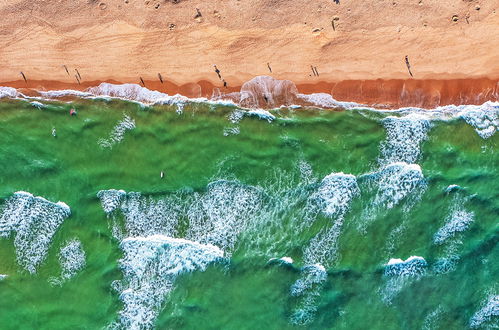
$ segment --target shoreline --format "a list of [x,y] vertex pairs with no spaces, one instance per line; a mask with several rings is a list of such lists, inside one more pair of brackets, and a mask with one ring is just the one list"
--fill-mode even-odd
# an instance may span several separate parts
[[[285,90],[271,90],[272,96],[277,101],[270,106],[265,106],[263,100],[264,89],[253,91],[257,98],[261,99],[258,107],[267,108],[283,105],[289,105],[280,93],[285,94],[296,89],[297,93],[303,94],[326,93],[339,102],[352,102],[382,109],[397,109],[405,107],[416,107],[426,109],[432,109],[439,106],[454,105],[479,105],[489,101],[499,101],[499,79],[494,80],[489,78],[439,80],[435,79],[421,80],[414,79],[404,80],[400,79],[352,80],[333,82],[302,83],[295,84],[291,81],[274,79],[269,77],[271,85],[282,82],[289,82],[290,87]],[[225,88],[214,84],[208,80],[203,80],[193,83],[179,85],[164,79],[162,84],[159,80],[144,80],[145,87],[152,91],[158,91],[172,96],[178,94],[190,98],[198,98],[203,97],[210,100],[225,98],[234,99],[251,80],[245,84]],[[102,81],[98,80],[84,81],[80,84],[68,82],[51,80],[30,80],[26,82],[22,80],[0,82],[0,86],[14,88],[28,96],[35,96],[40,91],[71,90],[84,91],[89,88],[98,86],[102,83],[118,84],[133,83],[142,86],[140,82],[133,82],[110,80]]]

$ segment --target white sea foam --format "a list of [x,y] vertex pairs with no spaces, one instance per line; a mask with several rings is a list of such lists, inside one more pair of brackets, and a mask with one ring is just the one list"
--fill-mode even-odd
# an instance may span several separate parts
[[240,109],[236,109],[230,113],[229,117],[228,117],[230,122],[234,124],[238,124],[244,117],[245,113],[244,111]]
[[4,274],[0,274],[0,281],[2,281],[8,277],[8,275]]
[[47,108],[46,107],[46,105],[40,102],[36,101],[33,101],[29,103],[31,104],[31,105],[39,109]]
[[387,131],[387,139],[381,145],[381,153],[380,164],[385,165],[396,162],[415,163],[420,156],[420,144],[427,138],[427,134],[430,127],[430,121],[423,116],[415,114],[411,114],[401,117],[389,116],[382,120],[383,125]]
[[54,98],[71,97],[75,97],[84,98],[94,96],[90,93],[76,90],[54,90],[50,91],[39,91],[40,95],[44,98],[49,99]]
[[317,301],[320,296],[321,290],[327,278],[327,273],[324,267],[319,264],[304,266],[301,271],[301,277],[291,286],[291,295],[301,298],[296,309],[291,316],[291,323],[298,325],[304,325],[309,323],[313,320],[314,316],[317,311]]
[[119,190],[111,189],[109,190],[102,190],[98,192],[97,197],[100,199],[103,210],[108,214],[120,207],[121,203],[126,195],[126,192],[123,190]]
[[225,136],[236,135],[240,134],[240,129],[237,125],[236,127],[225,127],[223,131],[223,135]]
[[59,255],[59,259],[62,269],[61,277],[64,279],[69,279],[73,277],[81,270],[85,267],[86,261],[86,256],[81,243],[79,240],[74,239],[67,242],[61,249]]
[[176,196],[170,197],[163,197],[159,199],[155,199],[151,197],[143,196],[139,193],[135,192],[126,193],[125,191],[112,189],[101,191],[97,194],[101,201],[102,206],[105,212],[110,215],[118,209],[124,217],[124,228],[121,228],[116,221],[113,225],[113,232],[116,238],[126,237],[147,236],[158,234],[164,235],[172,237],[176,234],[176,227],[179,219],[183,211],[181,203]]
[[395,110],[386,110],[381,112],[394,112],[402,114],[416,114],[430,120],[451,120],[456,118],[460,118],[464,120],[475,129],[479,136],[485,139],[494,135],[499,128],[499,102],[488,101],[480,105],[451,105],[441,106],[434,109],[408,108],[403,108]]
[[124,115],[124,118],[120,121],[117,124],[113,129],[108,138],[104,139],[104,138],[99,140],[98,143],[102,148],[112,148],[116,144],[121,142],[124,138],[124,136],[127,130],[131,130],[135,128],[135,120],[127,115]]
[[9,87],[4,87],[0,86],[0,99],[3,98],[15,98],[19,96],[17,89]]
[[283,257],[279,258],[271,258],[269,259],[269,263],[272,262],[277,262],[285,264],[293,264],[294,260],[290,257]]
[[401,162],[397,162],[389,165],[381,169],[379,173],[378,190],[373,204],[377,207],[388,209],[392,208],[417,189],[426,186],[426,181],[419,165],[415,164],[409,164]]
[[105,96],[109,97],[136,101],[148,104],[175,104],[176,101],[186,102],[187,98],[179,95],[173,96],[157,91],[151,90],[136,84],[121,84],[101,83],[99,86],[88,88],[87,92],[94,96]]
[[424,330],[429,330],[438,329],[437,325],[440,318],[443,313],[443,308],[439,305],[436,309],[430,312],[425,318],[421,329]]
[[464,109],[460,111],[458,115],[466,121],[470,125],[474,127],[479,136],[485,139],[492,137],[499,129],[499,103],[488,102],[483,105],[477,108],[474,107],[470,109],[469,106]]
[[224,257],[224,252],[215,246],[211,245],[205,245],[182,239],[177,239],[159,235],[154,236],[129,238],[122,241],[120,246],[124,253],[123,257],[120,261],[120,265],[123,272],[123,280],[117,282],[113,285],[120,293],[120,298],[123,303],[123,308],[119,313],[119,321],[111,327],[122,329],[150,329],[154,327],[154,322],[160,311],[166,297],[173,287],[175,279],[180,274],[197,270],[204,271],[209,264]]
[[59,278],[55,278],[51,279],[51,283],[55,285],[61,285],[66,281],[72,278],[76,275],[85,267],[86,263],[86,256],[80,241],[76,239],[74,239],[65,243],[61,248],[59,252],[59,262],[61,266],[61,274]]
[[474,213],[466,210],[460,207],[452,211],[447,218],[444,225],[440,228],[434,236],[434,244],[442,244],[446,241],[452,237],[457,233],[466,231],[474,220]]
[[344,215],[348,210],[352,199],[360,195],[360,190],[358,186],[356,177],[354,175],[341,173],[332,173],[323,178],[316,192],[311,195],[309,202],[313,205],[319,207],[323,214],[329,217],[335,217]]
[[304,248],[304,260],[305,264],[314,264],[318,263],[329,266],[329,264],[337,259],[338,240],[340,235],[344,216],[349,209],[352,200],[360,195],[360,190],[358,186],[356,177],[350,174],[338,173],[331,173],[322,180],[317,189],[309,198],[306,208],[317,208],[322,213],[333,220],[333,224],[330,228],[321,230],[310,242],[310,244]]
[[198,196],[188,211],[189,226],[186,237],[191,240],[200,242],[204,244],[212,244],[218,246],[228,253],[232,250],[240,233],[248,226],[250,222],[262,205],[262,191],[256,188],[244,185],[236,181],[230,181],[220,180],[209,184],[207,190],[204,194]]
[[271,112],[261,109],[253,109],[255,110],[250,110],[246,111],[246,115],[249,116],[253,116],[258,117],[258,118],[263,120],[267,120],[269,123],[273,121],[276,117],[270,113]]
[[29,193],[20,191],[15,193],[7,200],[0,217],[0,237],[7,237],[15,233],[14,244],[16,251],[16,255],[19,265],[31,273],[35,273],[38,267],[45,259],[53,237],[61,223],[71,214],[70,209],[65,203],[61,202],[53,203],[41,197],[36,197]]
[[491,324],[491,328],[497,328],[498,323],[497,318],[499,315],[499,295],[490,295],[484,303],[483,303],[481,308],[474,314],[470,320],[470,327],[475,328],[483,326],[490,322],[491,323],[495,321],[495,326]]
[[313,104],[318,107],[325,108],[345,108],[345,109],[362,107],[362,105],[354,102],[343,102],[335,100],[331,94],[323,93],[314,93],[310,94],[297,94],[297,97],[309,103]]

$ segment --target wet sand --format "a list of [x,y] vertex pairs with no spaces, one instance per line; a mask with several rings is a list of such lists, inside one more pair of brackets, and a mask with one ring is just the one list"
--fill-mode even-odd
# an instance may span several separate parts
[[[482,104],[487,101],[499,101],[499,80],[483,79],[425,80],[365,80],[361,81],[351,80],[332,83],[320,82],[313,84],[300,84],[296,85],[299,93],[307,94],[318,93],[329,93],[337,100],[355,102],[380,108],[396,108],[410,106],[430,109],[439,106],[453,104]],[[211,98],[215,95],[222,95],[240,91],[241,86],[234,86],[226,88],[215,85],[208,81],[178,85],[172,82],[164,80],[163,82],[145,80],[145,87],[171,95],[180,94],[191,98],[202,97]],[[126,83],[114,80],[104,81],[85,81],[80,84],[43,80],[31,80],[26,83],[22,80],[0,83],[0,86],[14,87],[26,95],[36,96],[36,91],[70,89],[83,91],[90,87],[96,86],[103,82],[117,84]]]

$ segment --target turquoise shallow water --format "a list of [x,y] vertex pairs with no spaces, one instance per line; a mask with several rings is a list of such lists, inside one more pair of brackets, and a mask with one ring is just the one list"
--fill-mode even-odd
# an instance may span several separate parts
[[[175,106],[146,107],[119,100],[80,100],[70,104],[49,101],[41,110],[24,101],[4,101],[0,103],[0,274],[8,275],[0,281],[0,317],[2,329],[90,329],[106,327],[176,329],[435,329],[498,328],[499,261],[498,254],[499,177],[498,134],[484,140],[464,119],[437,121],[418,116],[392,118],[388,114],[364,110],[330,111],[315,109],[283,109],[271,111],[276,118],[270,121],[230,106],[188,103],[180,114]],[[57,200],[69,205],[71,215],[67,214]],[[67,114],[73,105],[78,111],[76,118]]]

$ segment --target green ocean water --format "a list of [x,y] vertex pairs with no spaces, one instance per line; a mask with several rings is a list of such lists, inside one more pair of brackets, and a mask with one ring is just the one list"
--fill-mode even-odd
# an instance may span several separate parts
[[[499,194],[499,134],[483,140],[462,118],[444,121],[420,119],[394,120],[392,127],[386,118],[391,114],[363,110],[273,109],[274,120],[268,121],[231,106],[188,103],[180,114],[175,106],[143,107],[135,103],[116,100],[78,100],[73,103],[49,102],[41,110],[24,101],[0,101],[0,211],[16,203],[14,192],[24,191],[52,202],[63,201],[72,211],[54,233],[45,257],[33,274],[21,266],[16,255],[15,231],[0,237],[0,274],[8,275],[0,283],[0,329],[96,329],[112,325],[118,328],[134,327],[118,316],[125,306],[117,280],[127,285],[135,280],[127,277],[124,247],[119,243],[126,238],[172,232],[172,236],[218,247],[225,255],[191,271],[179,271],[167,279],[172,287],[162,291],[161,258],[153,259],[141,284],[146,295],[133,301],[138,311],[158,289],[153,325],[159,329],[434,329],[498,328],[499,260],[498,236]],[[61,274],[59,249],[72,239],[79,240],[85,255],[84,267],[62,283],[53,283]],[[97,192],[113,189],[123,190],[129,203],[137,202],[135,211],[119,207],[107,215]],[[412,256],[424,257],[423,264],[401,266],[390,275],[385,266],[392,257],[404,260]],[[136,127],[120,131],[115,128],[128,117]],[[146,235],[126,226],[132,222],[148,228]],[[169,245],[165,243],[166,261],[174,258]],[[44,227],[48,215],[37,217],[37,226]],[[40,240],[35,229],[23,239]],[[16,219],[22,221],[30,212],[20,210]],[[311,273],[320,263],[327,272]],[[78,116],[68,116],[71,106],[77,108]],[[283,257],[292,258],[293,263],[271,260]],[[160,221],[152,229],[146,226],[154,221]],[[141,193],[135,201],[132,192]],[[165,200],[165,207],[154,207]],[[143,286],[151,280],[151,288]]]

